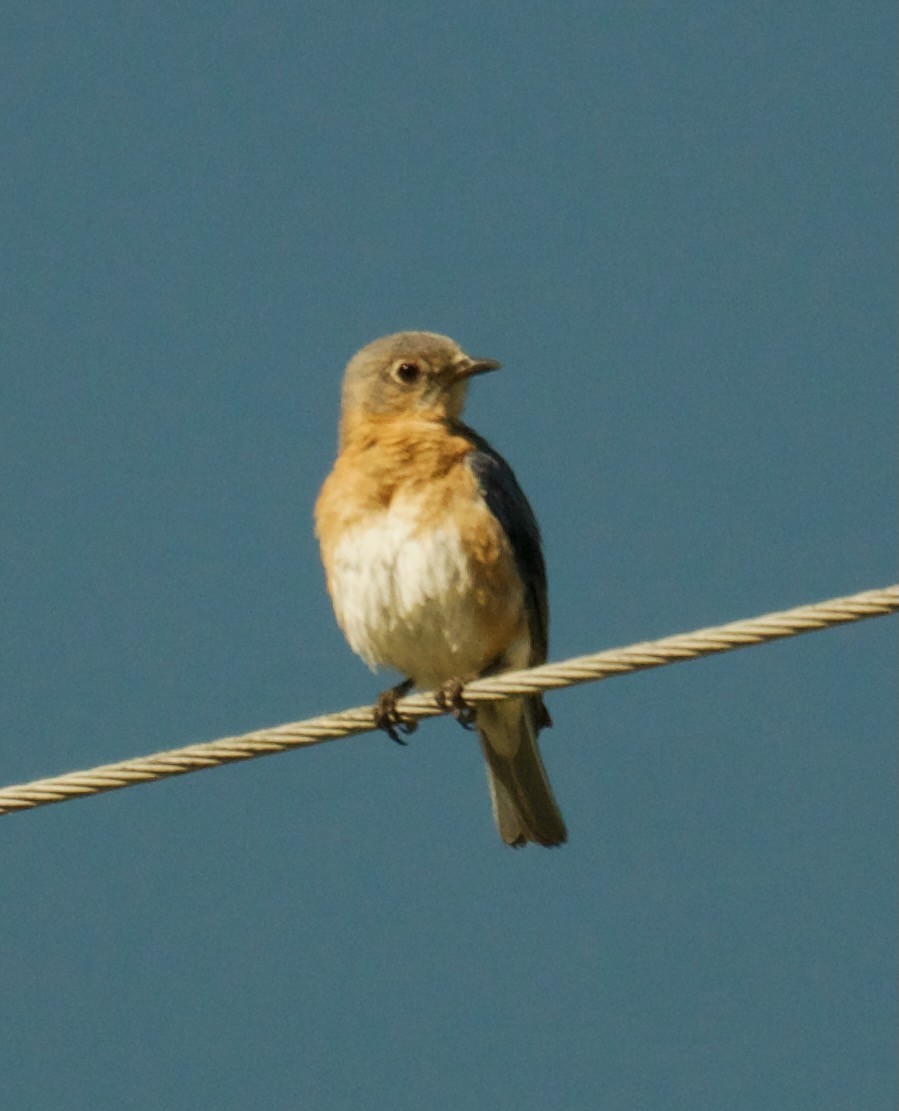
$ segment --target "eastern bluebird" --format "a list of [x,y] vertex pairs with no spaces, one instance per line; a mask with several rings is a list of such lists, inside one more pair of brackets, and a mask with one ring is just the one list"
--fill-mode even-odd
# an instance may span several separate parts
[[391,666],[408,678],[379,699],[375,718],[394,735],[396,697],[412,687],[441,688],[441,704],[454,708],[460,720],[474,720],[486,762],[494,816],[502,840],[517,847],[530,841],[550,847],[567,841],[566,828],[549,783],[537,746],[537,731],[551,722],[540,695],[479,705],[472,714],[460,699],[462,684],[478,676],[542,663],[546,660],[548,613],[545,569],[537,521],[510,467],[488,443],[460,420],[469,378],[499,368],[498,362],[470,358],[448,337],[426,332],[402,332],[373,341],[350,360],[343,378],[338,458],[320,493],[315,509],[316,529],[335,615],[352,649],[372,667]]

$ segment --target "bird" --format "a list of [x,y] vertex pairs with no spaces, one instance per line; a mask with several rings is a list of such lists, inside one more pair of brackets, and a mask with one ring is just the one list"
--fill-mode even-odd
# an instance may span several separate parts
[[566,842],[568,833],[538,749],[537,736],[552,721],[539,694],[469,707],[463,700],[463,685],[473,679],[546,661],[548,624],[547,580],[540,531],[534,514],[508,462],[461,419],[470,379],[501,368],[496,360],[470,357],[450,337],[427,331],[403,331],[377,339],[355,353],[345,368],[341,391],[338,455],[314,505],[315,527],[335,617],[351,648],[374,670],[385,667],[398,671],[405,679],[379,696],[374,709],[375,721],[398,740],[397,698],[413,688],[438,691],[438,703],[476,731],[485,760],[494,819],[502,841],[516,848],[531,843],[552,847]]

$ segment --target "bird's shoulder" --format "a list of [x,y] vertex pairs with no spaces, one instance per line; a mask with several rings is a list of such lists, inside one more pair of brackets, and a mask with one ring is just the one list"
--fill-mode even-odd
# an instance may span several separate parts
[[541,541],[540,532],[536,517],[510,465],[486,440],[474,431],[463,426],[461,433],[465,438],[469,446],[464,458],[465,465],[474,478],[486,503],[513,539],[539,546]]
[[532,646],[531,663],[541,662],[546,658],[548,629],[548,613],[546,571],[540,530],[535,514],[510,465],[490,444],[471,429],[465,429],[471,447],[465,458],[465,463],[475,480],[486,508],[498,523],[512,551],[525,592],[531,630]]

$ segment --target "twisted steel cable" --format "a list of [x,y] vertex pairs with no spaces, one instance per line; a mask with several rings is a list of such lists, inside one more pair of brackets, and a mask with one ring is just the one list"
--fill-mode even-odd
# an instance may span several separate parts
[[[748,619],[473,681],[464,688],[464,701],[474,704],[559,689],[771,641],[899,611],[899,584]],[[113,790],[375,730],[371,705],[106,765],[0,789],[0,815]],[[447,712],[436,704],[434,692],[422,692],[399,700],[397,709],[405,720],[415,721]]]

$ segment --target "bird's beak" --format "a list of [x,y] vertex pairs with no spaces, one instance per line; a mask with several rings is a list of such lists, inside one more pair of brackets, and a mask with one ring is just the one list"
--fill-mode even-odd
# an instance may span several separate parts
[[501,365],[498,361],[487,359],[477,359],[467,358],[455,368],[454,380],[459,381],[466,380],[471,377],[499,369]]

